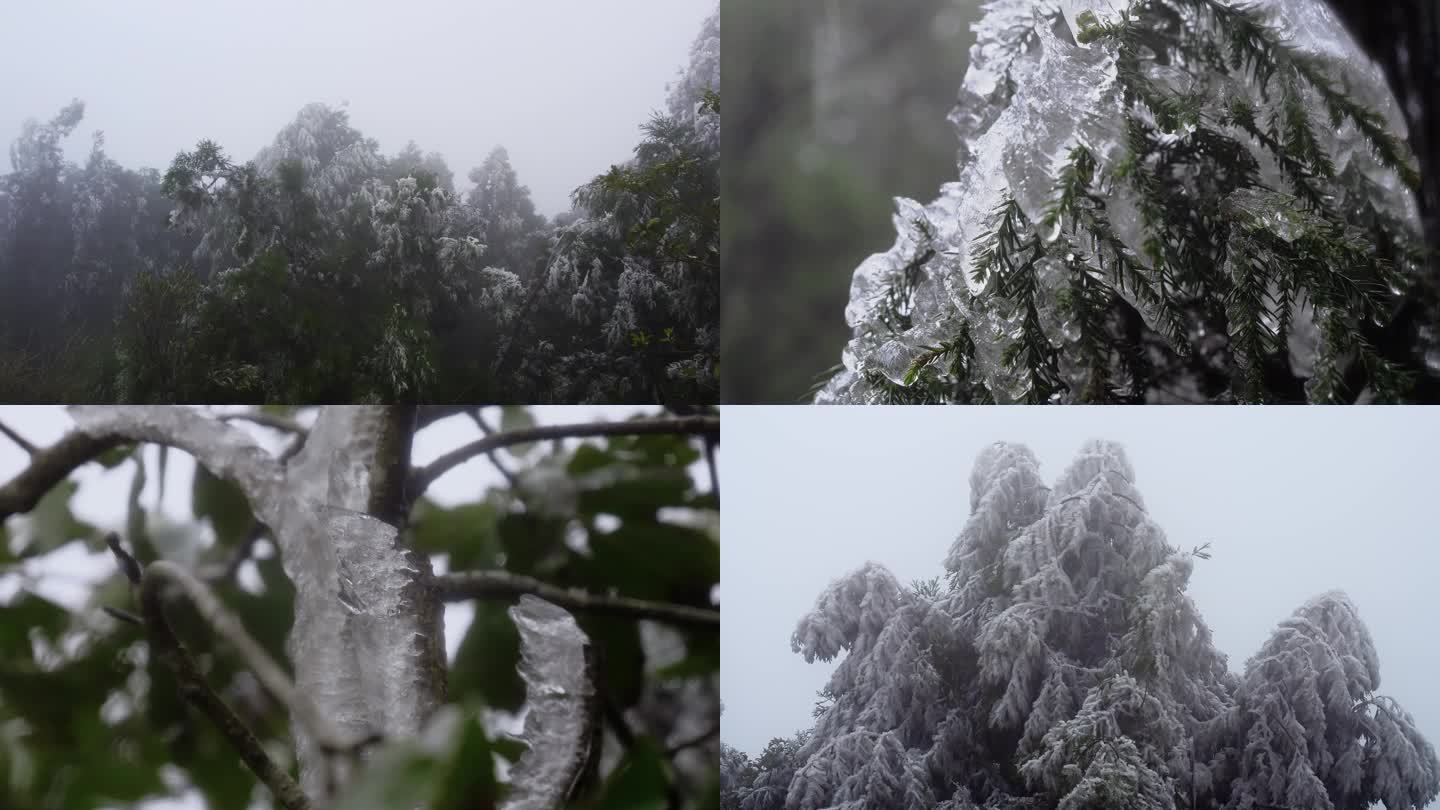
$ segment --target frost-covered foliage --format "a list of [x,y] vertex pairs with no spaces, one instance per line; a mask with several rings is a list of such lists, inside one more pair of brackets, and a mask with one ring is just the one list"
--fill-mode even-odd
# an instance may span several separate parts
[[821,402],[967,402],[1342,401],[1433,399],[1435,328],[1406,313],[1431,294],[1421,268],[1415,172],[1405,140],[1405,122],[1378,66],[1365,56],[1324,3],[1305,0],[1106,0],[992,0],[986,5],[952,122],[961,141],[958,177],[930,204],[898,199],[895,246],[866,260],[854,273],[846,319],[853,331],[839,372],[816,398]]
[[0,389],[9,401],[437,401],[709,403],[718,400],[718,100],[718,14],[697,38],[691,65],[667,101],[677,113],[651,122],[631,164],[614,168],[575,193],[579,210],[547,222],[499,146],[468,177],[475,186],[462,196],[443,157],[411,142],[392,157],[352,125],[346,109],[308,103],[253,160],[242,160],[208,139],[177,155],[164,174],[123,170],[105,156],[101,138],[84,166],[67,163],[60,146],[82,120],[78,101],[45,124],[30,122],[10,150],[15,172],[0,178]]
[[[567,346],[552,340],[549,349],[566,356],[560,362],[593,369],[593,375],[536,381],[550,397],[571,386],[594,393],[599,387],[610,387],[613,398],[656,401],[714,399],[718,394],[719,354],[719,12],[705,21],[692,49],[690,65],[669,95],[669,115],[657,115],[643,127],[645,135],[630,162],[616,167],[574,192],[578,220],[554,234],[544,288],[567,316],[597,325],[604,343]],[[549,362],[534,352],[521,362],[538,369]]]
[[1195,605],[1185,592],[1197,558],[1209,559],[1205,546],[1185,553],[1169,544],[1146,510],[1124,450],[1113,442],[1091,441],[1051,487],[1043,484],[1034,455],[1024,446],[999,442],[980,453],[970,478],[971,515],[945,557],[949,585],[903,587],[881,566],[872,562],[827,587],[795,630],[791,646],[809,661],[841,659],[822,695],[813,730],[797,739],[792,756],[735,765],[733,799],[741,809],[830,810],[836,808],[1161,808],[1224,807],[1354,808],[1382,801],[1392,810],[1422,807],[1440,793],[1440,763],[1409,717],[1393,700],[1379,695],[1379,664],[1371,638],[1344,594],[1321,595],[1283,622],[1239,677],[1229,671]]

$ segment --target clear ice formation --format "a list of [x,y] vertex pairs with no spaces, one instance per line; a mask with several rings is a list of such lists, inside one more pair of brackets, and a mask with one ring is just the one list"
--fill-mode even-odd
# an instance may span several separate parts
[[[896,200],[896,242],[890,250],[870,256],[854,271],[846,319],[854,334],[843,351],[843,368],[816,397],[816,403],[875,403],[882,393],[864,380],[874,370],[899,385],[917,356],[955,334],[960,324],[968,322],[976,349],[971,376],[985,384],[999,402],[1021,400],[1029,388],[1025,376],[1002,365],[1001,354],[1019,333],[1019,321],[972,280],[970,249],[1007,193],[1013,196],[1030,222],[1038,223],[1053,194],[1055,178],[1075,144],[1087,146],[1104,169],[1124,155],[1124,104],[1113,57],[1104,46],[1077,44],[1078,16],[1089,10],[1102,23],[1118,19],[1126,0],[991,0],[986,4],[957,104],[950,117],[959,137],[959,180],[942,185],[939,196],[927,205],[904,197]],[[1378,65],[1364,54],[1325,3],[1308,0],[1257,0],[1251,5],[1267,16],[1269,25],[1301,52],[1322,58],[1333,77],[1341,75],[1352,96],[1382,113],[1392,132],[1405,136],[1404,119]],[[1419,229],[1415,198],[1394,173],[1381,165],[1351,121],[1334,129],[1311,88],[1303,87],[1321,143],[1333,158],[1338,176],[1353,170],[1375,184],[1379,207]],[[1215,100],[1248,95],[1264,117],[1270,105],[1241,76],[1202,76],[1146,61],[1150,78],[1170,90],[1205,90],[1207,121],[1218,117]],[[1056,304],[1066,276],[1059,260],[1041,262],[1036,302],[1043,328],[1052,341],[1072,339],[1079,333]],[[905,267],[931,248],[935,254],[921,266],[912,298],[909,329],[896,335],[880,321],[878,305]],[[1125,245],[1138,256],[1142,240],[1133,194],[1121,183],[1106,198],[1112,222]],[[1319,339],[1311,308],[1295,313],[1291,350],[1293,367],[1302,374],[1312,365]],[[1287,189],[1273,161],[1243,135],[1260,161],[1262,181],[1274,188]],[[1083,385],[1083,372],[1062,349],[1060,372],[1074,389]],[[1121,293],[1155,327],[1156,314],[1126,291]]]

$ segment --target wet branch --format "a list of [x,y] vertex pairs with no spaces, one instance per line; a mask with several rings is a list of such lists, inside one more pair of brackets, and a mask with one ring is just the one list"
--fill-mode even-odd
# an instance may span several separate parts
[[443,601],[503,598],[530,594],[565,608],[579,612],[650,620],[679,625],[718,628],[721,614],[715,610],[615,596],[601,595],[554,586],[533,578],[502,571],[462,571],[434,577],[439,597]]

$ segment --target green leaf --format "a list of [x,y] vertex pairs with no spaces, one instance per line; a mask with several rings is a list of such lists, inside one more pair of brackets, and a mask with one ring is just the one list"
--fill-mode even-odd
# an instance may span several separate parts
[[221,548],[232,548],[241,543],[251,529],[254,519],[248,502],[239,488],[235,484],[216,477],[201,465],[196,465],[192,486],[192,511],[195,519],[208,519],[216,533],[217,543]]
[[478,600],[473,603],[475,608],[474,618],[452,661],[448,681],[450,697],[457,700],[476,698],[492,708],[511,710],[519,708],[524,702],[525,688],[517,670],[519,659],[519,633],[505,610],[509,604],[496,600]]
[[114,469],[133,456],[137,445],[122,445],[111,448],[96,456],[94,460],[107,469]]
[[[501,433],[519,429],[526,429],[534,427],[536,423],[532,414],[528,409],[522,406],[507,406],[502,409],[500,424]],[[526,457],[538,446],[533,442],[509,445],[506,449],[509,453],[517,457]]]
[[428,801],[435,789],[434,779],[440,770],[440,763],[434,755],[423,751],[412,743],[404,743],[383,749],[375,755],[336,805],[351,810],[390,810],[420,806]]
[[470,503],[449,509],[442,508],[423,498],[417,505],[412,516],[413,548],[425,554],[450,554],[450,570],[497,568],[501,548],[498,532],[498,508],[491,502]]
[[495,807],[500,788],[496,778],[493,747],[475,713],[468,705],[454,752],[444,764],[431,810],[490,810]]
[[70,613],[62,606],[31,592],[22,590],[16,598],[0,607],[0,660],[11,662],[31,659],[33,654],[31,634],[38,631],[41,636],[53,642],[69,621]]
[[591,583],[616,588],[624,595],[703,606],[709,606],[710,591],[719,580],[720,545],[703,530],[667,523],[627,521],[612,533],[592,532],[590,539],[591,556],[586,565]]
[[669,783],[661,753],[651,741],[641,738],[629,752],[625,759],[607,781],[595,810],[663,810],[667,805],[667,793]]
[[674,467],[649,468],[632,477],[624,477],[595,488],[582,488],[579,494],[578,505],[581,513],[591,515],[607,513],[625,520],[636,518],[653,521],[659,508],[685,506],[692,483],[686,470]]
[[100,533],[96,527],[78,519],[72,513],[69,503],[78,488],[78,483],[67,478],[49,490],[26,517],[26,535],[28,541],[20,556],[28,557],[54,550],[73,540],[98,541]]

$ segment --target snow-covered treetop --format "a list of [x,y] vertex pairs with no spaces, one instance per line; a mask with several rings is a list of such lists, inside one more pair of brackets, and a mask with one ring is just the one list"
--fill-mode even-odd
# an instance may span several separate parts
[[888,619],[899,607],[902,597],[901,585],[883,565],[871,562],[832,584],[818,598],[814,609],[799,624],[792,637],[792,651],[803,654],[807,662],[831,660],[843,650],[870,648]]
[[1115,441],[1088,441],[1051,489],[1041,482],[1036,456],[1023,445],[998,442],[980,452],[970,477],[971,516],[946,558],[950,586],[903,588],[883,566],[870,562],[826,587],[792,635],[792,649],[811,661],[843,657],[822,694],[813,729],[737,791],[743,809],[784,810],[863,810],[867,808],[1142,808],[1363,807],[1372,802],[1415,810],[1440,793],[1440,762],[1409,716],[1394,701],[1374,694],[1380,675],[1374,645],[1353,604],[1340,592],[1323,593],[1286,618],[1239,678],[1229,672],[1186,588],[1201,552],[1179,552],[1147,515],[1125,452]]

